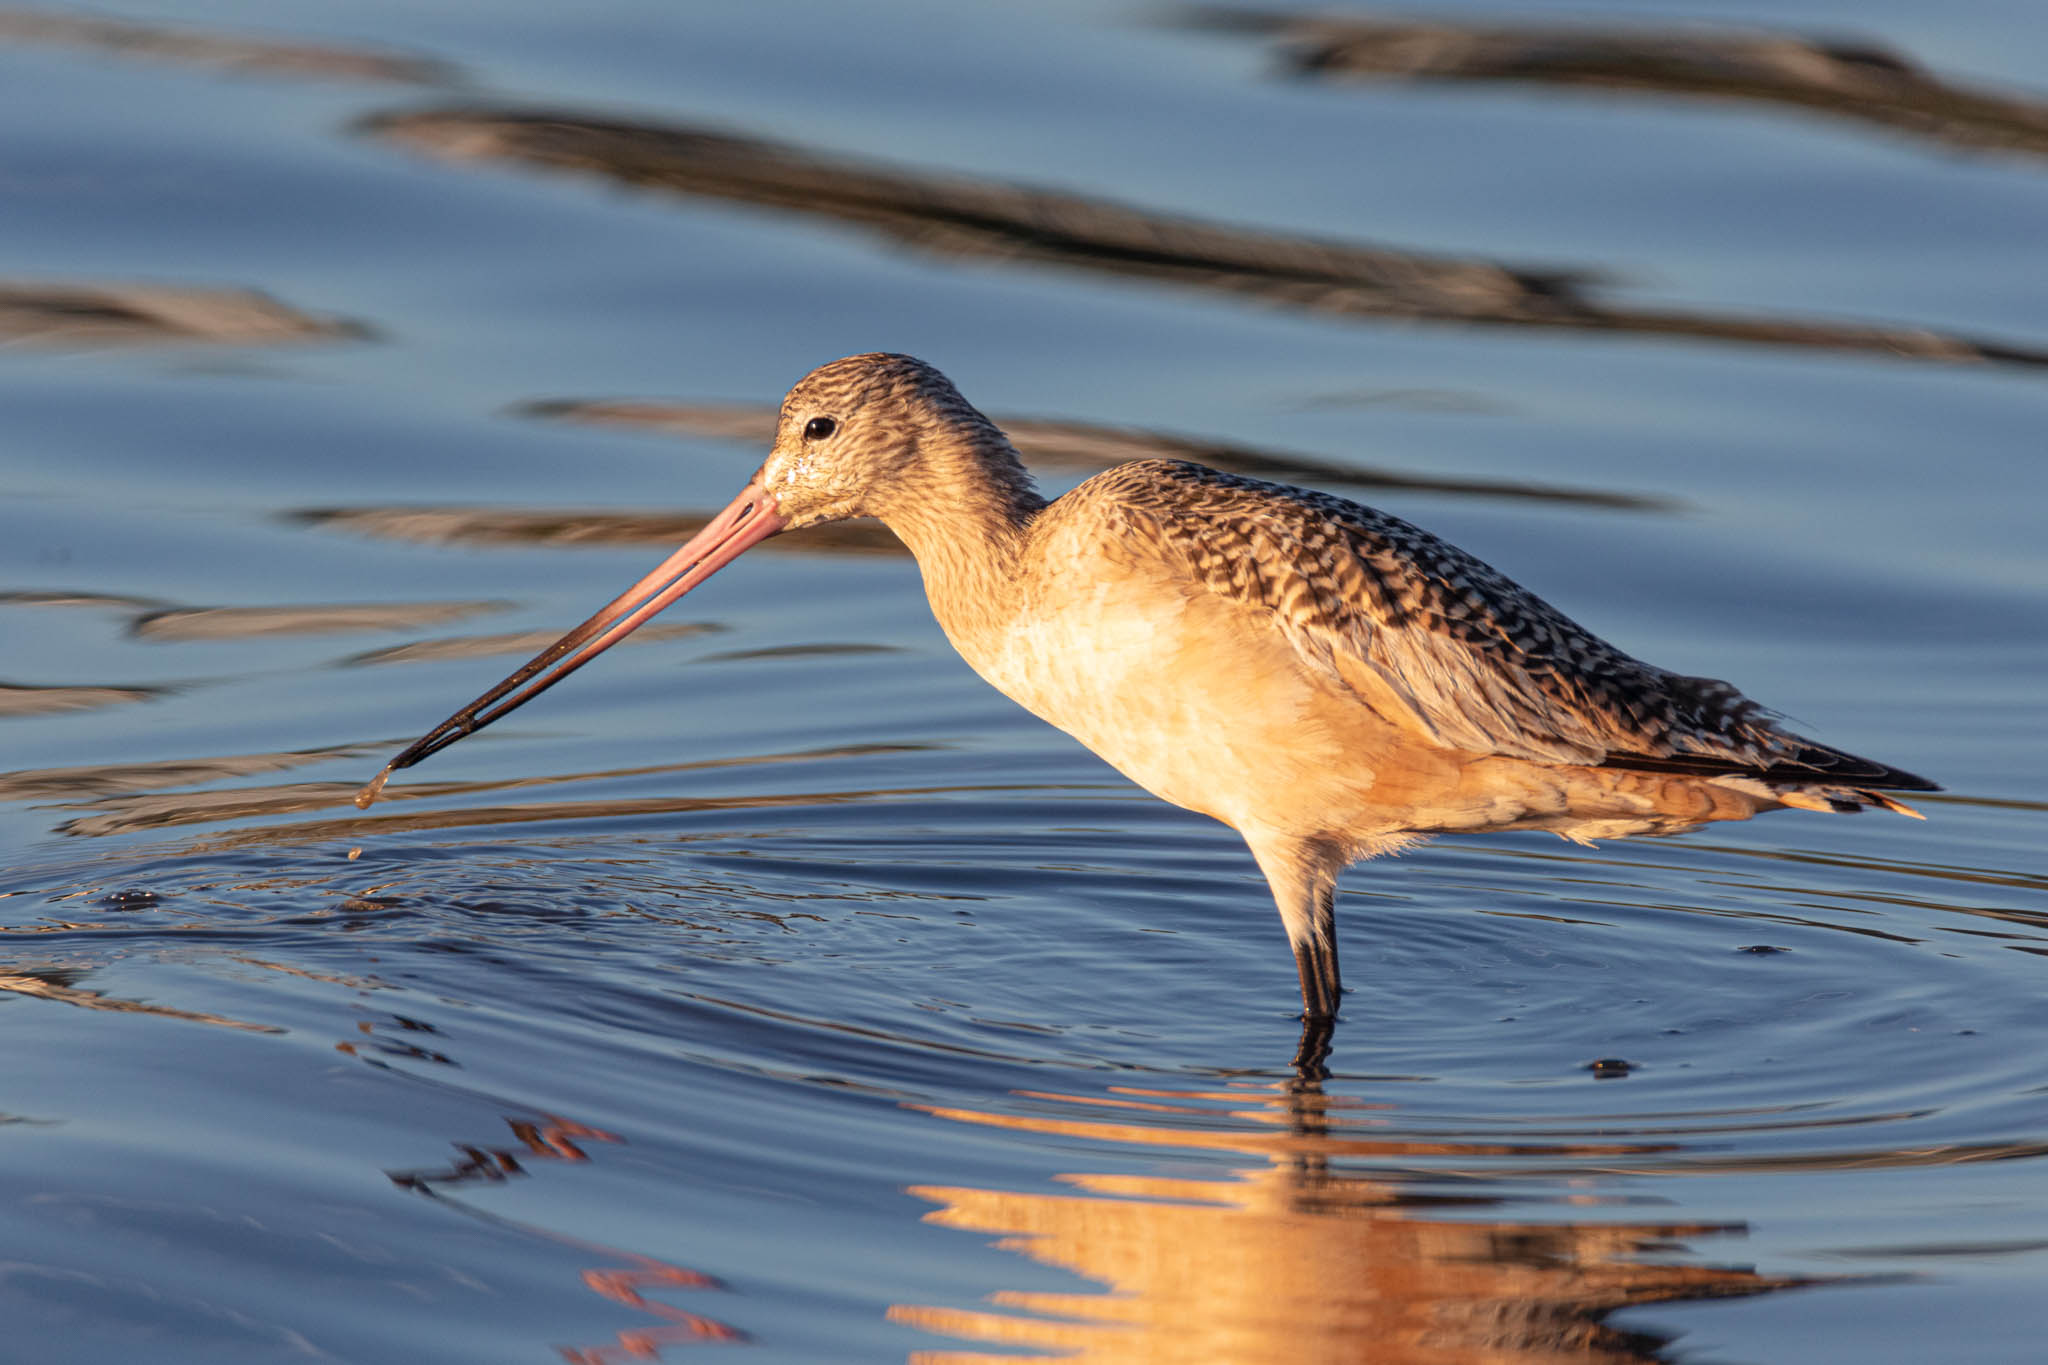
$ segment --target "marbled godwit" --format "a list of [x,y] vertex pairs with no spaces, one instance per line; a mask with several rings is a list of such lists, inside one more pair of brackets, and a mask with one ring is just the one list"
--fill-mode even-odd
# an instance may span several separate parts
[[782,531],[861,515],[881,518],[915,553],[936,618],[960,654],[993,686],[1083,742],[1148,791],[1236,828],[1269,882],[1297,963],[1308,1022],[1333,1019],[1341,991],[1334,917],[1335,880],[1345,866],[1435,833],[1540,828],[1573,840],[1672,832],[1783,807],[1850,812],[1870,805],[1914,815],[1882,790],[1937,790],[1925,779],[1793,735],[1726,682],[1670,674],[1608,645],[1481,562],[1409,523],[1347,500],[1170,461],[1143,460],[1106,471],[1050,504],[1038,495],[1009,441],[935,369],[906,355],[868,354],[835,361],[806,376],[785,398],[771,454],[733,503],[647,577],[401,754],[356,797],[365,808],[392,774],[504,715],[599,654],[753,545]]

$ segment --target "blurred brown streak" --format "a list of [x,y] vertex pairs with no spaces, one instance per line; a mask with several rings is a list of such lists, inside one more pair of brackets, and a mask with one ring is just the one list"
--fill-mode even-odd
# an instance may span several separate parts
[[130,630],[135,637],[155,641],[189,641],[239,639],[285,634],[306,634],[401,630],[504,610],[513,604],[501,601],[335,604],[240,607],[176,608],[147,612],[137,617]]
[[354,787],[334,782],[308,782],[201,792],[106,796],[87,802],[68,802],[65,806],[97,809],[104,813],[63,821],[55,831],[66,835],[98,836],[212,821],[227,821],[321,809],[343,804]]
[[[1022,784],[888,788],[711,798],[667,797],[538,803],[518,806],[473,807],[396,815],[346,817],[239,831],[196,842],[191,852],[219,852],[227,849],[344,838],[359,839],[400,832],[641,817],[724,810],[799,808],[962,793],[1029,790]],[[112,798],[90,803],[108,813],[64,821],[55,831],[64,835],[97,837],[143,830],[289,814],[326,808],[351,808],[359,783],[326,782],[196,793]],[[424,799],[472,789],[527,785],[517,782],[493,784],[419,784],[402,789],[407,796]]]
[[[150,795],[138,794],[188,781],[294,767],[332,757],[354,757],[375,746],[341,746],[283,754],[172,761],[156,764],[23,771],[0,775],[0,797],[45,796],[90,797],[62,803],[61,808],[99,812],[60,824],[54,832],[86,837],[333,808],[351,808],[358,783],[315,782]],[[932,746],[911,744],[855,744],[763,755],[752,755],[478,783],[421,783],[391,790],[388,801],[420,800],[579,782],[920,752]],[[383,832],[640,813],[647,801],[628,802],[570,802],[335,820],[244,832],[235,839],[269,843],[362,832],[366,826]],[[691,810],[848,801],[903,793],[881,791],[769,797],[656,801],[653,810]]]
[[1868,325],[1609,305],[1595,298],[1598,276],[1583,270],[1535,268],[1224,227],[1060,192],[909,171],[713,130],[511,108],[464,106],[373,116],[358,125],[367,133],[445,160],[510,162],[589,174],[643,189],[737,201],[853,224],[906,246],[948,256],[1060,266],[1226,293],[1320,314],[1624,332],[1879,354],[1943,361],[2048,365],[2048,350],[1909,326]]
[[[1272,1091],[1233,1091],[1202,1097],[1232,1103],[1232,1111],[1166,1105],[1175,1122],[1145,1122],[1122,1100],[1105,1100],[1125,1121],[1086,1126],[1097,1141],[1244,1151],[1267,1163],[1229,1180],[1074,1174],[1057,1177],[1086,1191],[1073,1196],[949,1187],[913,1187],[910,1192],[939,1206],[926,1220],[1003,1237],[999,1245],[1104,1284],[1102,1293],[996,1292],[987,1311],[898,1305],[889,1317],[937,1333],[1048,1353],[1023,1357],[954,1350],[916,1352],[915,1365],[988,1365],[1020,1359],[1117,1363],[1212,1360],[1251,1365],[1368,1358],[1386,1365],[1644,1365],[1664,1359],[1665,1338],[1608,1327],[1603,1319],[1627,1305],[1765,1294],[1823,1281],[1765,1276],[1744,1268],[1649,1263],[1646,1256],[1670,1257],[1680,1239],[1741,1234],[1740,1225],[1700,1223],[1524,1222],[1429,1219],[1418,1213],[1441,1202],[1468,1208],[1500,1201],[1488,1193],[1440,1201],[1413,1188],[1413,1181],[1346,1175],[1332,1168],[1331,1158],[1350,1153],[1381,1163],[1427,1148],[1456,1155],[1461,1145],[1341,1138],[1341,1104],[1303,1080]],[[945,1118],[1072,1137],[1072,1119],[933,1109]],[[1553,1154],[1581,1154],[1577,1146],[1555,1145]]]
[[65,46],[103,52],[119,57],[145,58],[269,76],[402,84],[446,84],[456,79],[456,69],[447,63],[422,57],[330,44],[228,36],[179,27],[171,27],[25,7],[0,7],[0,42]]
[[47,1000],[96,1011],[145,1014],[168,1019],[206,1023],[241,1031],[276,1034],[287,1032],[284,1028],[239,1020],[212,1013],[185,1010],[136,1000],[108,996],[101,992],[75,987],[70,980],[72,974],[56,969],[32,973],[22,972],[0,973],[0,991]]
[[[359,653],[337,661],[339,666],[352,667],[458,660],[512,654],[533,654],[559,637],[559,630],[549,630],[431,639]],[[689,622],[644,626],[621,643],[628,645],[674,640],[723,630],[717,623]]]
[[0,718],[61,713],[150,700],[162,694],[162,688],[85,685],[32,685],[0,683]]
[[88,284],[29,281],[0,281],[0,343],[60,349],[116,345],[158,345],[202,342],[244,346],[269,345],[327,339],[361,339],[373,335],[367,327],[348,320],[307,314],[255,290],[133,284]]
[[0,773],[0,800],[104,797],[295,768],[332,759],[361,757],[376,750],[373,745],[339,745],[295,751],[135,763],[24,770]]
[[[290,519],[312,527],[387,539],[430,544],[594,546],[639,545],[672,547],[703,528],[712,512],[647,513],[599,510],[530,510],[486,508],[338,507],[305,509],[289,513]],[[809,528],[765,542],[761,550],[874,554],[906,554],[899,541],[877,522],[862,520]]]
[[1933,139],[1953,147],[2048,156],[2048,103],[1944,82],[1881,43],[1752,30],[1665,29],[1643,26],[1457,24],[1218,8],[1189,10],[1187,20],[1194,26],[1275,38],[1291,71],[1310,77],[1523,83],[1706,98],[1810,111]]
[[170,605],[162,599],[146,597],[81,591],[49,590],[18,590],[0,593],[0,606],[59,608],[111,608],[127,610],[154,610]]

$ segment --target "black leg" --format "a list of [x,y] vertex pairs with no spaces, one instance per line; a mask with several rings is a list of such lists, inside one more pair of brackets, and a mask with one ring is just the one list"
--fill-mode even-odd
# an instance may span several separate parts
[[1293,944],[1303,996],[1305,1020],[1335,1019],[1342,990],[1334,918],[1334,885],[1317,888],[1314,898],[1308,937]]
[[1335,1020],[1329,1017],[1305,1018],[1300,1041],[1292,1064],[1301,1083],[1314,1086],[1329,1076],[1326,1063],[1331,1049]]
[[1310,1020],[1329,1020],[1335,1017],[1340,984],[1337,979],[1333,957],[1326,946],[1312,940],[1294,945],[1304,1007],[1304,1018]]
[[1324,970],[1331,1015],[1336,1015],[1342,988],[1334,908],[1335,884],[1333,879],[1321,885],[1315,900],[1314,925],[1316,937],[1324,955]]

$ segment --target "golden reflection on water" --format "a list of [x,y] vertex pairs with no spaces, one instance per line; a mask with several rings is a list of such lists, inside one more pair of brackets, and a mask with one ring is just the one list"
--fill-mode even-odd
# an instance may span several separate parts
[[[1361,1105],[1342,1110],[1311,1081],[1276,1087],[1187,1094],[1122,1089],[1109,1096],[1025,1096],[1115,1114],[1115,1121],[918,1106],[946,1120],[1145,1148],[1200,1148],[1255,1157],[1262,1162],[1216,1180],[1076,1172],[1058,1177],[1083,1192],[1070,1196],[964,1187],[916,1186],[909,1191],[937,1206],[927,1221],[1002,1237],[998,1245],[1103,1284],[1101,1293],[997,1292],[985,1311],[898,1304],[890,1319],[944,1335],[1045,1352],[1020,1358],[1111,1363],[1216,1361],[1244,1365],[1371,1359],[1384,1365],[1621,1365],[1658,1360],[1664,1340],[1607,1326],[1607,1315],[1631,1305],[1761,1294],[1821,1282],[1679,1261],[1692,1239],[1742,1234],[1742,1224],[1431,1218],[1430,1209],[1449,1202],[1473,1209],[1506,1201],[1486,1189],[1454,1199],[1424,1197],[1402,1178],[1347,1173],[1334,1164],[1427,1156],[1483,1156],[1516,1150],[1582,1160],[1611,1160],[1631,1144],[1418,1142],[1370,1137],[1374,1116]],[[934,1349],[913,1354],[915,1365],[994,1365],[1017,1355]],[[1581,1188],[1563,1202],[1597,1208],[1609,1201]]]

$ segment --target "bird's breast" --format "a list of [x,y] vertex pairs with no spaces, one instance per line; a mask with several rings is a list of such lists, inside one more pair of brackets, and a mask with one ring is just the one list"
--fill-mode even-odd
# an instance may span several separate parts
[[1014,611],[977,629],[959,629],[940,611],[940,621],[963,656],[987,681],[1041,718],[1071,734],[1146,789],[1167,800],[1239,826],[1268,812],[1272,790],[1316,778],[1326,781],[1342,754],[1321,713],[1332,701],[1269,622],[1204,592],[1186,590],[1166,575],[1076,573],[1047,575],[1019,594]]

